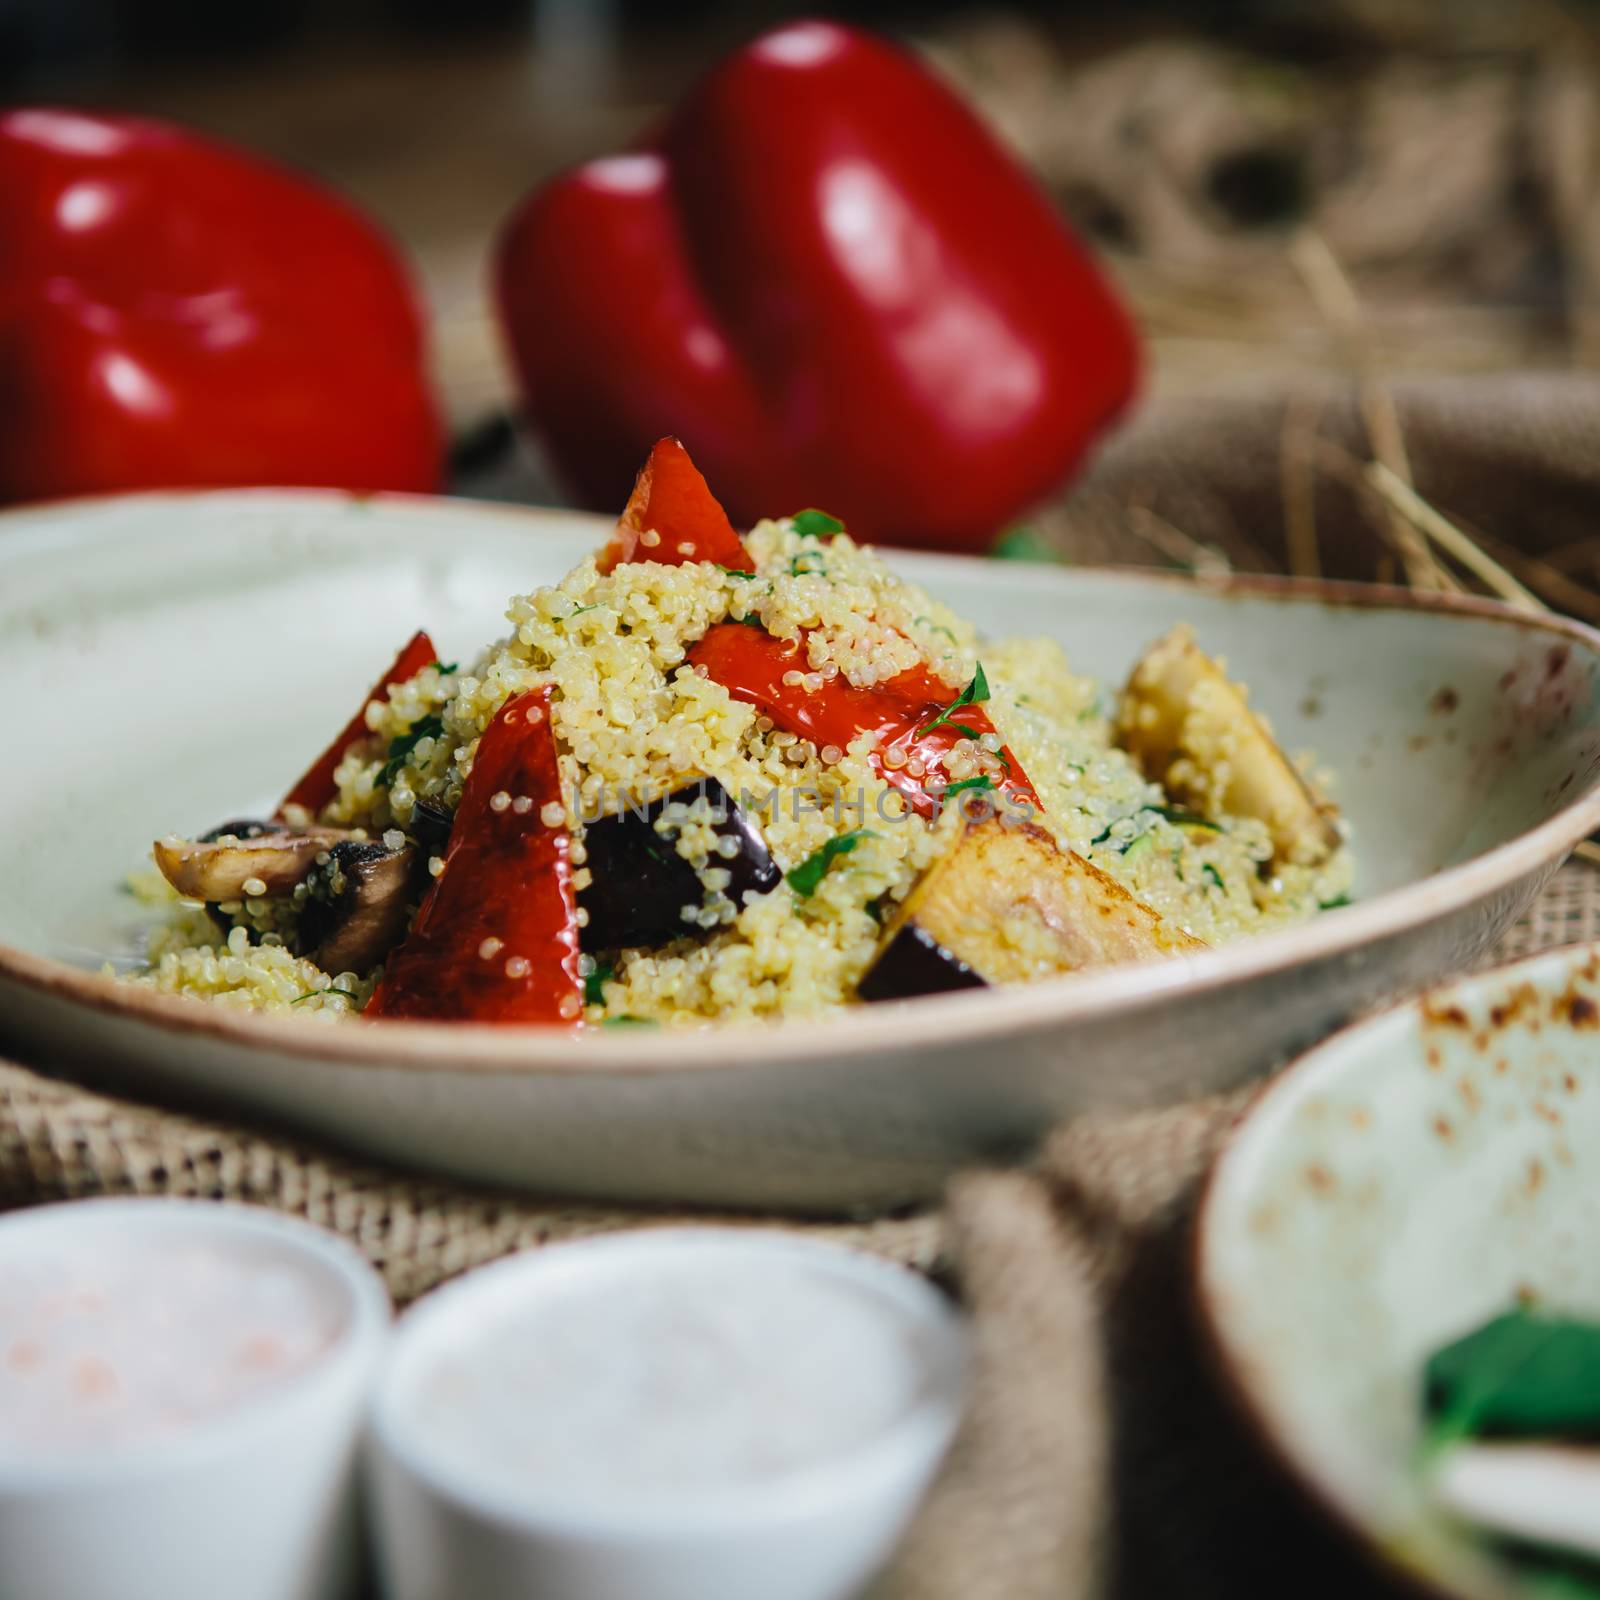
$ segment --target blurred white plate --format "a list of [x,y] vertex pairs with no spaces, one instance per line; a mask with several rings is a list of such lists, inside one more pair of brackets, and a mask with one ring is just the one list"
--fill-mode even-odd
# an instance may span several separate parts
[[1358,904],[1289,931],[1180,960],[856,1011],[822,1021],[689,1032],[356,1025],[248,1015],[115,985],[93,974],[107,956],[129,959],[146,914],[118,888],[158,834],[201,829],[277,797],[415,626],[426,625],[448,658],[502,634],[506,597],[555,579],[605,534],[603,519],[436,500],[257,491],[117,497],[0,516],[0,650],[6,663],[11,764],[0,802],[0,1045],[253,1109],[393,1159],[481,1179],[591,1196],[820,1209],[928,1198],[956,1164],[1018,1153],[1053,1121],[1080,1108],[1170,1101],[1263,1071],[1377,998],[1435,978],[1485,949],[1575,841],[1600,825],[1600,634],[1487,604],[1267,579],[1202,584],[1158,575],[896,554],[894,563],[992,632],[1054,634],[1083,668],[1116,685],[1143,646],[1181,618],[1247,682],[1291,749],[1316,748],[1356,829]]

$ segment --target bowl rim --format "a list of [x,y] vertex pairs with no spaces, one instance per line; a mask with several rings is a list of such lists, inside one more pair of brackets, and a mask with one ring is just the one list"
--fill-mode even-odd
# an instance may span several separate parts
[[[1065,1024],[1095,1022],[1170,996],[1226,990],[1319,958],[1334,958],[1451,915],[1561,860],[1577,842],[1600,829],[1600,771],[1541,823],[1467,861],[1299,925],[1194,954],[1064,976],[1002,991],[975,990],[866,1007],[818,1017],[726,1021],[695,1028],[649,1030],[647,1050],[640,1030],[577,1030],[561,1025],[373,1021],[361,1027],[308,1026],[307,1019],[208,1005],[189,996],[160,994],[0,942],[0,984],[173,1035],[231,1043],[320,1064],[453,1073],[638,1076],[742,1068],[756,1053],[773,1064],[848,1050],[910,1050],[1011,1037]],[[1585,650],[1600,668],[1600,630],[1562,615],[1523,611],[1483,597],[1419,592],[1397,587],[1265,574],[1194,575],[1126,566],[1074,569],[1140,586],[1329,607],[1474,617]],[[46,525],[85,509],[203,499],[325,512],[358,506],[431,517],[441,512],[512,525],[530,534],[587,520],[608,529],[612,519],[589,513],[424,495],[279,488],[143,490],[64,499],[0,511],[0,557],[22,524]],[[898,551],[927,570],[994,570],[991,559],[940,552]],[[363,517],[351,525],[373,529],[381,519]]]
[[1235,1165],[1270,1135],[1269,1120],[1283,1101],[1310,1089],[1319,1075],[1335,1073],[1340,1056],[1365,1034],[1380,1039],[1401,1029],[1406,1018],[1420,1015],[1423,1008],[1463,994],[1528,980],[1535,968],[1571,975],[1600,965],[1600,938],[1536,951],[1507,962],[1446,979],[1348,1023],[1292,1060],[1281,1072],[1258,1086],[1227,1134],[1204,1179],[1195,1207],[1187,1260],[1188,1289],[1205,1362],[1252,1441],[1317,1517],[1377,1571],[1428,1600],[1459,1600],[1473,1592],[1450,1586],[1432,1572],[1404,1561],[1323,1478],[1316,1456],[1293,1442],[1293,1432],[1254,1381],[1252,1360],[1231,1332],[1219,1283],[1219,1238],[1226,1230],[1223,1214],[1228,1190],[1239,1181]]

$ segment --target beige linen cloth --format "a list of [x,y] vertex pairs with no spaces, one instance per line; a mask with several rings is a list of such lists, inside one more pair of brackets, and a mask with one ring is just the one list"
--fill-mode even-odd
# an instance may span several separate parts
[[[1084,1119],[1057,1131],[1028,1171],[963,1174],[939,1210],[859,1224],[796,1224],[761,1218],[718,1219],[750,1226],[799,1227],[935,1273],[965,1298],[974,1318],[977,1358],[972,1406],[946,1469],[879,1590],[892,1600],[1083,1600],[1098,1596],[1386,1595],[1384,1582],[1301,1502],[1238,1420],[1216,1382],[1191,1299],[1188,1265],[1197,1192],[1210,1162],[1253,1090],[1162,1111]],[[103,1193],[239,1199],[303,1216],[345,1235],[375,1263],[402,1305],[450,1276],[514,1250],[617,1228],[708,1218],[552,1204],[398,1173],[273,1133],[143,1105],[0,1060],[0,1208]],[[1420,485],[1433,496],[1453,492],[1525,546],[1577,539],[1600,482],[1600,385],[1557,376],[1402,395]],[[1245,563],[1246,545],[1281,560],[1280,396],[1241,399],[1237,435],[1159,407],[1110,450],[1067,508],[1041,525],[1073,553],[1138,560],[1126,522],[1146,506]],[[1600,935],[1600,870],[1570,863],[1497,952],[1504,958]],[[1342,487],[1321,510],[1320,545],[1351,571],[1383,547],[1362,522],[1374,512]],[[1333,394],[1321,422],[1360,449],[1354,404]]]

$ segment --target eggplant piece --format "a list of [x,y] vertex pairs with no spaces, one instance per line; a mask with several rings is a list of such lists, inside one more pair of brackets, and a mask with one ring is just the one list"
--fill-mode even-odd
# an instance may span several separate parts
[[783,878],[758,830],[715,779],[701,777],[640,808],[629,808],[587,824],[583,839],[591,881],[577,896],[588,917],[581,940],[587,952],[662,944],[679,937],[701,935],[706,931],[683,919],[682,907],[703,904],[707,892],[694,868],[676,852],[672,839],[656,831],[655,824],[670,803],[690,805],[703,797],[710,803],[718,839],[734,841],[734,850],[713,860],[731,874],[725,893],[737,907],[746,891],[770,892]]
[[[246,837],[233,832],[195,841],[158,840],[154,846],[154,862],[170,884],[184,897],[209,902],[224,902],[245,898],[245,885],[255,879],[264,887],[259,892],[268,896],[286,896],[311,873],[318,855],[349,836],[348,830],[316,828],[296,833],[280,828]],[[250,825],[230,822],[230,829]]]
[[454,825],[454,813],[441,801],[431,798],[421,798],[416,801],[411,820],[411,830],[418,843],[436,854],[441,853],[448,843]]
[[394,849],[380,843],[346,840],[331,846],[326,863],[316,866],[297,932],[301,950],[328,973],[366,972],[383,960],[406,933],[420,856],[410,844]]
[[1117,740],[1139,764],[1146,777],[1162,785],[1171,796],[1212,818],[1225,815],[1258,819],[1268,826],[1276,862],[1316,866],[1340,845],[1337,808],[1313,788],[1276,743],[1263,719],[1249,707],[1244,690],[1230,681],[1219,665],[1198,648],[1189,629],[1180,625],[1152,646],[1135,666],[1123,694],[1116,722]]
[[878,951],[857,989],[861,999],[875,1001],[988,985],[1027,982],[1047,976],[1204,948],[1202,942],[1170,924],[1087,860],[1058,846],[1053,837],[1036,824],[992,818],[966,826],[952,850],[925,873],[886,930]]
[[214,843],[225,840],[253,840],[267,834],[283,830],[283,823],[251,819],[232,819],[221,824],[199,836],[197,843]]

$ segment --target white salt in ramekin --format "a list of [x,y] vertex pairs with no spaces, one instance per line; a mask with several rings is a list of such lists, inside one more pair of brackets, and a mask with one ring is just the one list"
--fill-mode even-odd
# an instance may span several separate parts
[[390,1328],[391,1308],[380,1278],[356,1251],[325,1230],[249,1206],[152,1198],[79,1201],[19,1212],[0,1218],[0,1271],[8,1247],[174,1243],[266,1250],[325,1286],[342,1324],[329,1349],[261,1394],[162,1439],[20,1462],[0,1459],[0,1600],[333,1600],[348,1593],[359,1561],[356,1472],[365,1406]]
[[[403,1317],[375,1395],[372,1453],[380,1568],[389,1600],[479,1600],[512,1595],[537,1600],[838,1600],[856,1593],[886,1561],[948,1448],[961,1411],[967,1364],[967,1335],[962,1317],[937,1289],[906,1269],[845,1249],[764,1229],[664,1228],[623,1233],[521,1254],[468,1275],[422,1301]],[[541,1490],[440,1446],[418,1418],[420,1387],[471,1331],[550,1294],[603,1294],[637,1268],[658,1272],[680,1263],[777,1268],[803,1285],[849,1284],[907,1335],[908,1361],[919,1351],[916,1397],[886,1425],[836,1455],[757,1480],[671,1492],[644,1504],[636,1494],[601,1503]]]

